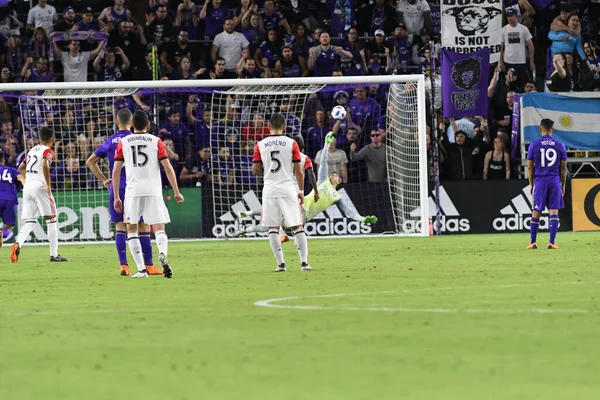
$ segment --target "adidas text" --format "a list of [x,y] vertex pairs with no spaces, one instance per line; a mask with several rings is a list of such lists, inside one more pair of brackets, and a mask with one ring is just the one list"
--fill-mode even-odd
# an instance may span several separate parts
[[[530,230],[530,225],[531,217],[526,217],[522,215],[516,214],[511,217],[499,217],[493,220],[493,226],[494,230],[499,231],[515,231]],[[549,229],[549,221],[548,216],[542,216],[540,219],[540,224],[539,229]]]
[[[459,232],[464,233],[470,231],[470,221],[465,218],[449,218],[443,214],[440,218],[440,222],[441,232],[446,232],[457,233]],[[421,232],[421,221],[412,221],[410,220],[403,223],[403,233],[410,233]],[[436,222],[435,218],[432,218],[432,222],[435,230]]]

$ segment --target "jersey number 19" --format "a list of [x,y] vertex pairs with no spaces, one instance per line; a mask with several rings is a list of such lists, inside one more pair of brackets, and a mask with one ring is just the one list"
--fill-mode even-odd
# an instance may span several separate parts
[[555,150],[551,148],[545,149],[546,148],[542,148],[540,149],[541,153],[541,166],[544,167],[550,167],[554,165],[557,159],[557,154]]

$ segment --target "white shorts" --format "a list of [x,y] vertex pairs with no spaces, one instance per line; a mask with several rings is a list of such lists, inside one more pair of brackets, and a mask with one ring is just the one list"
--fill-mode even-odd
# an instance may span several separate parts
[[21,218],[24,220],[36,219],[41,216],[49,216],[57,214],[55,202],[51,193],[48,193],[48,189],[41,187],[43,188],[26,190],[23,193],[23,205]]
[[137,224],[141,217],[143,218],[143,222],[150,225],[170,223],[170,215],[162,197],[150,196],[141,196],[139,197],[126,197],[126,201],[124,201],[124,209],[123,211],[125,222],[129,224]]
[[302,209],[298,197],[277,197],[263,198],[262,225],[267,227],[280,225],[282,218],[285,218],[285,227],[292,227],[302,225]]

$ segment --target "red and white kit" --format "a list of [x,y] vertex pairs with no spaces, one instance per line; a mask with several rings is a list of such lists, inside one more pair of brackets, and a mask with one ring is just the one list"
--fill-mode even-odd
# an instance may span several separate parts
[[47,216],[56,215],[56,207],[54,199],[46,184],[43,172],[43,160],[46,158],[51,165],[54,155],[53,150],[47,146],[40,144],[29,150],[25,158],[26,168],[26,182],[23,189],[23,204],[22,219],[27,220],[36,219],[41,216]]

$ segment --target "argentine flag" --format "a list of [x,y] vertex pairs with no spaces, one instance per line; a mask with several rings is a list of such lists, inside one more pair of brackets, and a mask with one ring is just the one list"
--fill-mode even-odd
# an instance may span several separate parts
[[546,117],[554,121],[554,136],[568,148],[582,150],[600,150],[600,94],[591,92],[585,93],[580,92],[575,94],[531,93],[521,96],[521,126],[524,142],[531,142],[541,137],[539,130],[540,121]]

